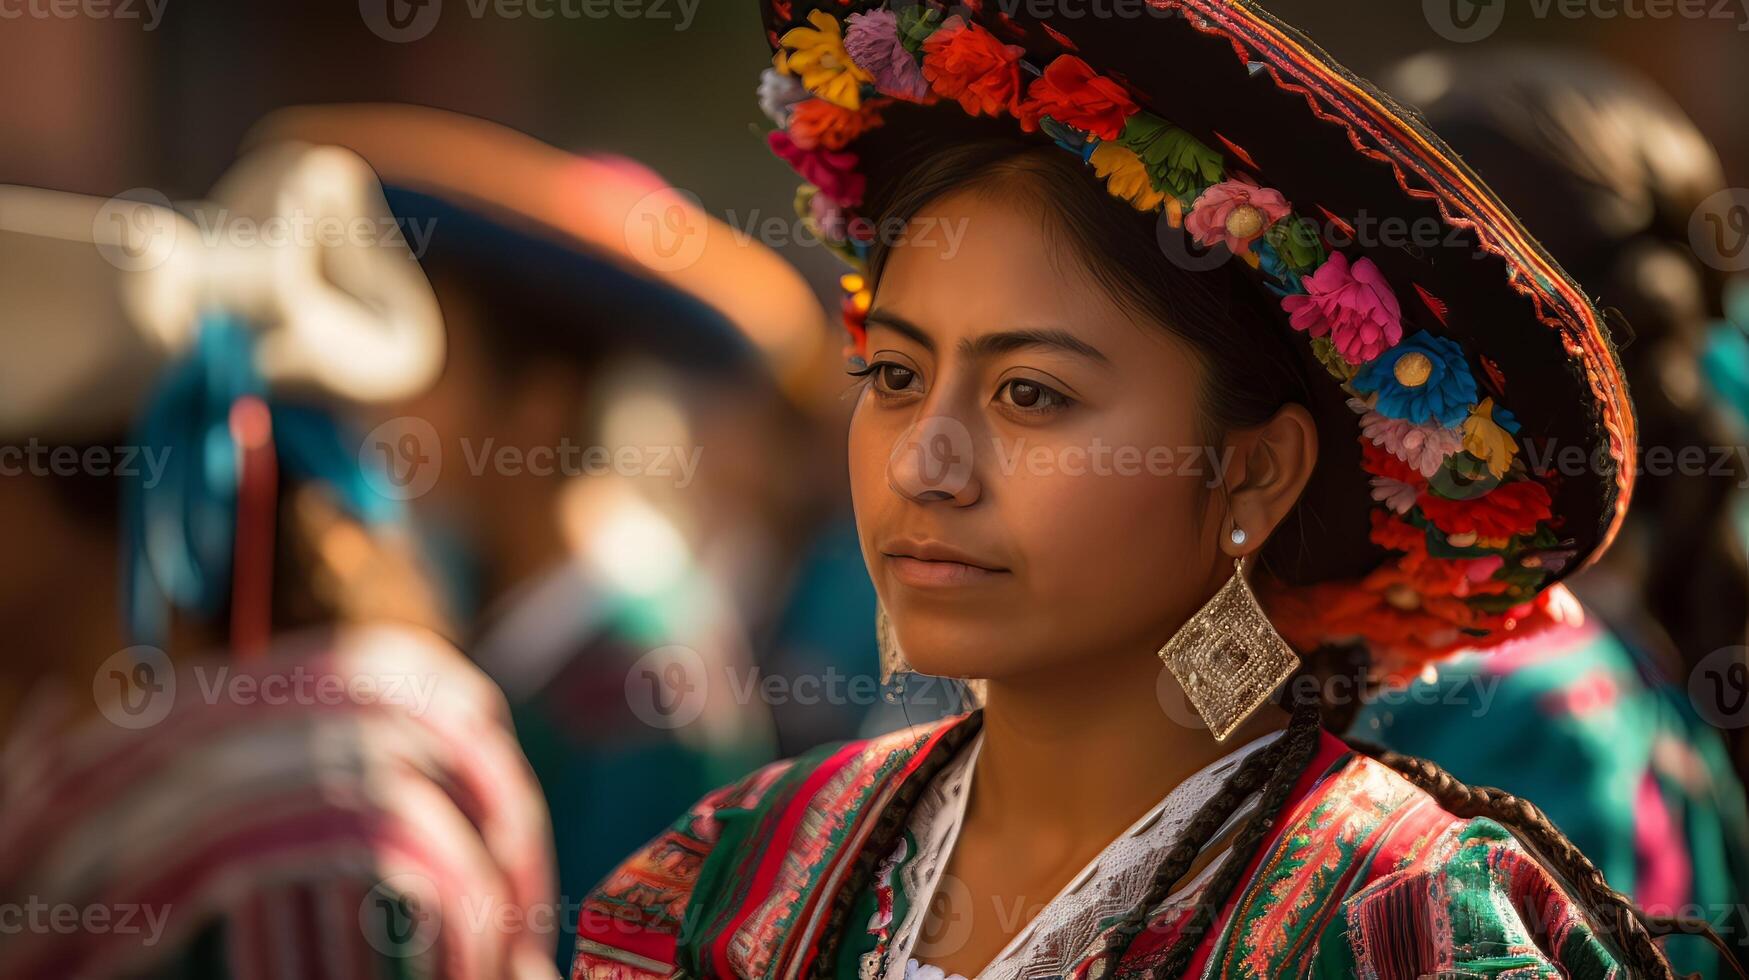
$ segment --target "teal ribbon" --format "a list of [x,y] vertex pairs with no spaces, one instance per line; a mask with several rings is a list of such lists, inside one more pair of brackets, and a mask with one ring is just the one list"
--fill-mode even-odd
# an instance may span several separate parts
[[166,647],[173,610],[210,621],[228,609],[236,532],[240,451],[230,430],[232,407],[244,397],[261,397],[269,407],[281,484],[320,482],[343,512],[370,527],[404,520],[404,505],[373,491],[358,450],[360,443],[328,410],[314,405],[283,402],[268,396],[266,384],[255,365],[255,338],[235,317],[213,313],[202,318],[191,353],[168,368],[147,400],[134,429],[133,444],[163,457],[165,464],[155,483],[145,472],[127,478],[123,489],[122,604],[125,628],[133,643]]

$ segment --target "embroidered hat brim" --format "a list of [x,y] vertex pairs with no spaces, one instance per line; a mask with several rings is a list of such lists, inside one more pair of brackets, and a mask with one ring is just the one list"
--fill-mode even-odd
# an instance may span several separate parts
[[[1632,490],[1636,426],[1612,342],[1586,296],[1457,156],[1407,109],[1346,69],[1303,35],[1247,0],[1146,0],[1133,16],[1075,16],[1063,5],[890,3],[764,0],[762,10],[776,58],[760,99],[782,127],[772,146],[812,184],[803,199],[817,222],[845,228],[932,148],[984,129],[1027,130],[1081,154],[1112,192],[1144,210],[1156,207],[1201,244],[1228,246],[1258,270],[1259,286],[1283,295],[1284,328],[1304,331],[1346,404],[1355,428],[1356,443],[1322,450],[1356,471],[1359,520],[1335,514],[1311,546],[1354,553],[1354,575],[1289,589],[1260,588],[1278,626],[1295,646],[1365,640],[1385,674],[1405,678],[1444,653],[1508,639],[1543,617],[1553,584],[1580,568],[1612,539]],[[845,309],[854,347],[868,296],[855,275]],[[1310,226],[1316,245],[1295,252],[1277,233]],[[853,263],[867,250],[850,234],[841,249]],[[977,33],[935,39],[943,29]]]

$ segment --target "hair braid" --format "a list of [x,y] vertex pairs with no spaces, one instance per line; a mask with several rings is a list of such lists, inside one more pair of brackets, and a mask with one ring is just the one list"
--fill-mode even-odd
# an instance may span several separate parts
[[1394,752],[1370,743],[1350,740],[1351,746],[1391,768],[1428,793],[1446,810],[1463,818],[1486,817],[1500,823],[1532,847],[1570,886],[1591,918],[1613,936],[1636,975],[1675,980],[1675,973],[1653,937],[1680,933],[1706,936],[1741,977],[1741,965],[1709,925],[1693,918],[1653,916],[1641,911],[1630,899],[1609,885],[1600,870],[1530,801],[1498,789],[1469,786],[1429,760]]
[[[1261,787],[1263,795],[1258,807],[1240,832],[1209,890],[1211,897],[1232,891],[1294,783],[1315,751],[1320,729],[1315,704],[1300,704],[1286,734],[1249,757],[1198,810],[1160,864],[1145,894],[1107,935],[1105,945],[1098,955],[1113,970],[1145,927],[1149,913],[1166,899],[1216,832]],[[1221,902],[1199,904],[1194,920],[1182,931],[1166,961],[1182,960],[1193,951]]]

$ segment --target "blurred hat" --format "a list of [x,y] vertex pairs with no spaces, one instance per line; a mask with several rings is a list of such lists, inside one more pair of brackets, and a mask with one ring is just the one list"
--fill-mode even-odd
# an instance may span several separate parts
[[173,206],[161,195],[102,198],[20,186],[0,186],[0,437],[94,438],[123,430],[166,363],[192,346],[202,315],[220,310],[254,334],[255,368],[267,382],[349,401],[372,402],[406,397],[432,382],[442,365],[443,331],[434,295],[403,241],[371,170],[358,156],[343,149],[286,143],[249,154],[224,175],[206,200]]
[[612,343],[685,364],[705,365],[750,359],[765,366],[792,397],[817,388],[826,314],[804,279],[775,252],[704,213],[697,200],[637,163],[618,157],[573,155],[504,126],[456,113],[408,105],[358,104],[290,108],[270,115],[253,130],[245,143],[259,145],[287,139],[342,146],[360,154],[380,175],[397,216],[430,237],[420,258],[437,279],[448,269],[463,269],[471,278],[521,290],[550,311],[585,310],[574,328],[610,334]]

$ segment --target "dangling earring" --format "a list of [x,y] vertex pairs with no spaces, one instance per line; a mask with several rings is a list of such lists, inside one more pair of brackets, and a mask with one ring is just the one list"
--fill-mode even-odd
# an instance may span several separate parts
[[[1232,578],[1157,651],[1216,740],[1223,741],[1244,721],[1299,667],[1299,659],[1270,623],[1247,581],[1247,558],[1238,558]],[[1246,532],[1234,527],[1230,540],[1242,545]]]

